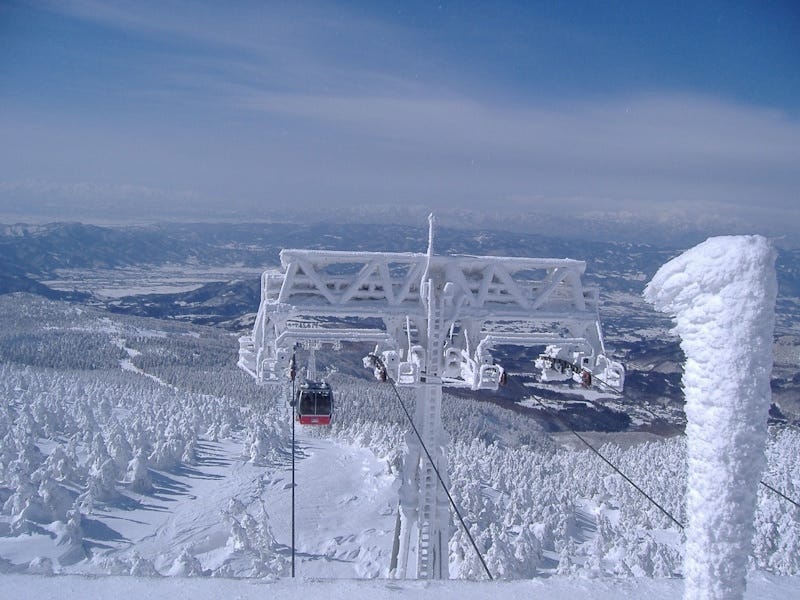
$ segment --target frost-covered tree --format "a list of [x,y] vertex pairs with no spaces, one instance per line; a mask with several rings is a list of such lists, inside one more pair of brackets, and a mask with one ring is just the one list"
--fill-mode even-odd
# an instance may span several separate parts
[[131,554],[129,574],[138,577],[155,577],[160,576],[160,574],[154,565],[152,561],[143,557],[135,551]]
[[153,483],[149,473],[146,454],[143,449],[139,449],[136,453],[133,459],[129,463],[125,482],[129,484],[131,489],[137,493],[146,494],[152,493],[154,489]]
[[189,548],[184,547],[179,555],[174,561],[172,565],[166,574],[169,576],[190,577],[202,576],[206,574],[204,571],[200,562],[194,555],[190,553]]

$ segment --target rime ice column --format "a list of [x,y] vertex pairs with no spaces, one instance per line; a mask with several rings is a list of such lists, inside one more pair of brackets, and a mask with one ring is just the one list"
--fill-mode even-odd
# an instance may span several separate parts
[[758,481],[763,470],[773,353],[774,308],[777,288],[774,266],[775,252],[765,238],[758,236],[713,237],[662,266],[644,291],[645,298],[661,311],[674,315],[686,359],[683,381],[686,401],[688,460],[687,508],[689,524],[686,534],[685,565],[685,599],[742,599],[746,584],[747,557],[750,552]]

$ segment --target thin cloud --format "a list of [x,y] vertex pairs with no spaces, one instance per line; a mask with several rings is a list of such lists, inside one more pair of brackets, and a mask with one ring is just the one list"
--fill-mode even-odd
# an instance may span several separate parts
[[[138,3],[118,4],[83,0],[46,4],[52,12],[134,36],[158,58],[134,84],[126,78],[102,82],[122,103],[66,109],[55,101],[47,112],[7,103],[0,115],[0,178],[102,183],[136,182],[149,188],[195,190],[196,202],[214,206],[347,205],[358,203],[423,203],[434,207],[514,205],[519,211],[528,206],[566,203],[584,210],[670,211],[691,208],[795,211],[800,190],[800,122],[789,114],[707,95],[673,92],[646,93],[544,103],[529,91],[491,96],[491,82],[450,75],[457,69],[401,25],[358,16],[339,7],[245,4],[234,11],[220,4]],[[119,61],[120,73],[133,56],[111,53],[105,60]]]
[[737,200],[739,186],[755,186],[774,191],[773,201],[786,207],[794,204],[800,185],[800,123],[776,111],[740,106],[714,99],[684,95],[642,97],[600,104],[572,105],[560,109],[531,107],[520,109],[484,105],[462,98],[347,97],[256,92],[238,100],[241,106],[263,112],[276,119],[288,116],[306,121],[312,126],[346,138],[393,143],[398,154],[416,149],[445,163],[449,159],[470,160],[504,176],[513,171],[516,184],[525,186],[526,172],[536,175],[537,181],[529,180],[528,186],[546,183],[549,188],[560,186],[564,173],[573,173],[586,180],[584,193],[614,194],[614,179],[628,197],[633,191],[627,180],[635,179],[642,197],[665,197],[663,186],[668,185],[672,193],[683,188],[685,195],[701,198],[712,188],[719,188],[708,201]]
[[[399,52],[389,40],[414,33],[326,4],[266,4],[259,2],[239,2],[235,8],[220,3],[146,2],[114,4],[97,0],[73,0],[65,2],[48,1],[38,4],[56,13],[136,36],[155,47],[167,58],[208,76],[210,66],[216,64],[217,85],[229,83],[231,71],[253,84],[262,83],[273,89],[328,89],[375,82],[400,81],[366,66],[357,67],[353,56],[347,56],[347,66],[342,68],[342,40],[386,40],[385,46]],[[173,47],[176,40],[192,45],[191,52]]]

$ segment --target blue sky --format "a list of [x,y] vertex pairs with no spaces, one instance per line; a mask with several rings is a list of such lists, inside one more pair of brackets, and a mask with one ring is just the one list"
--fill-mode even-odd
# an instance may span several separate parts
[[7,0],[0,5],[0,198],[6,204],[87,203],[128,204],[147,198],[157,206],[202,208],[210,217],[232,208],[253,214],[281,207],[408,203],[431,207],[542,209],[554,203],[585,210],[661,213],[703,207],[709,214],[758,212],[763,220],[800,225],[800,6],[795,2],[227,2],[24,2]]

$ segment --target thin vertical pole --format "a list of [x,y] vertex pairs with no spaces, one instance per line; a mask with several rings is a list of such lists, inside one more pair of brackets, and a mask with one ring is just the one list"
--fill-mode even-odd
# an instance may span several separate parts
[[292,424],[292,446],[291,450],[292,460],[291,503],[291,545],[292,549],[291,568],[291,577],[295,578],[295,420],[294,407],[295,401],[295,393],[294,376],[292,379],[292,397],[290,405],[290,416]]

